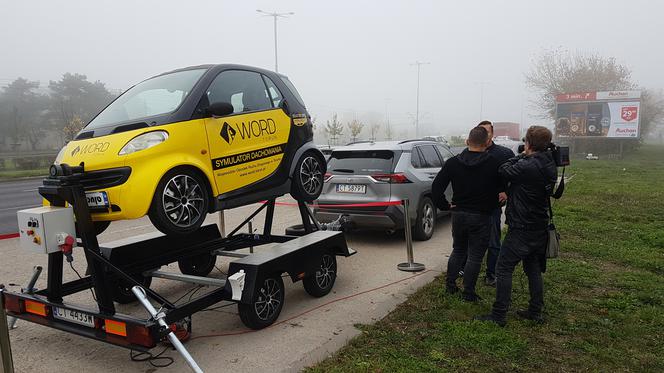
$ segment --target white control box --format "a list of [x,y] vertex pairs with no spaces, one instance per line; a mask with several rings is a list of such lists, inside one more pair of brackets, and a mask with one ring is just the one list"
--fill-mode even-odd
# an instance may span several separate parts
[[60,251],[59,244],[67,234],[76,237],[73,209],[70,207],[63,207],[46,206],[17,211],[20,242],[21,246],[27,251],[46,254]]

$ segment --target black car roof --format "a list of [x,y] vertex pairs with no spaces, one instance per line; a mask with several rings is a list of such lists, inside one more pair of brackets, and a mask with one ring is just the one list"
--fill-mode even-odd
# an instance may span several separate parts
[[184,71],[199,69],[214,70],[220,71],[221,70],[230,69],[249,70],[258,72],[262,73],[266,75],[276,75],[282,77],[287,78],[287,76],[280,73],[276,73],[273,71],[265,69],[247,65],[235,64],[204,64],[200,65],[197,65],[175,69],[170,71],[164,72],[154,76],[159,76],[177,72]]

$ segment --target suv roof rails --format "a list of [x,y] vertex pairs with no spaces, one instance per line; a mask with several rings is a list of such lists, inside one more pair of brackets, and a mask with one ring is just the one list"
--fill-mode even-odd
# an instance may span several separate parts
[[366,143],[375,143],[375,141],[369,140],[359,140],[361,141],[357,141],[351,142],[346,144],[346,146],[350,145]]
[[398,144],[402,144],[411,142],[420,141],[437,142],[433,140],[424,139],[420,138],[418,139],[411,139],[405,140],[398,142]]

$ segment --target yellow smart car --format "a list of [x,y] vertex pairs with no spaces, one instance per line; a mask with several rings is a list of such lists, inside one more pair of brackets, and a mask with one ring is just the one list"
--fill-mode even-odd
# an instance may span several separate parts
[[297,200],[312,201],[321,193],[326,166],[324,157],[312,142],[313,132],[310,117],[300,96],[287,77],[267,70],[237,65],[204,65],[175,70],[146,80],[130,88],[99,113],[60,151],[55,164],[84,165],[85,172],[82,179],[93,218],[99,233],[113,220],[138,218],[147,214],[155,227],[167,234],[186,234],[195,231],[203,222],[208,212],[250,204],[290,192]]

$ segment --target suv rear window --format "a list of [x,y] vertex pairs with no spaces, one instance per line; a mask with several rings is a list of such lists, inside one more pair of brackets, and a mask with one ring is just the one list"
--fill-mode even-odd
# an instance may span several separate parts
[[327,168],[330,173],[337,174],[358,174],[363,175],[368,174],[387,173],[391,173],[393,168],[393,161],[395,157],[394,152],[389,150],[361,150],[356,151],[334,151],[329,159]]

